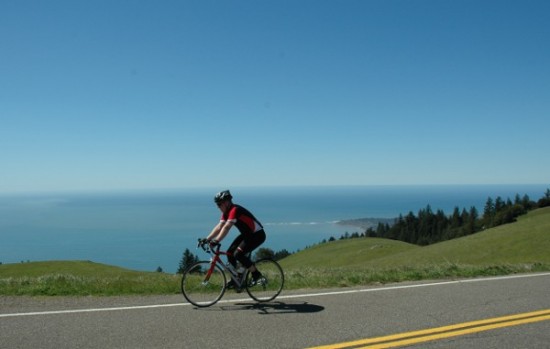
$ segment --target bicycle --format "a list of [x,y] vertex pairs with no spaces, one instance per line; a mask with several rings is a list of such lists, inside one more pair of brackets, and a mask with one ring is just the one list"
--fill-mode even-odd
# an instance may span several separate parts
[[212,245],[208,242],[200,239],[197,247],[200,247],[211,256],[209,261],[204,260],[196,263],[187,268],[183,274],[181,284],[182,293],[186,300],[198,307],[208,307],[217,303],[223,296],[228,287],[226,273],[233,282],[237,292],[241,292],[243,288],[251,298],[258,302],[268,302],[274,299],[281,293],[284,283],[284,274],[282,269],[277,262],[269,258],[265,258],[255,261],[256,268],[262,273],[262,277],[255,282],[252,277],[252,273],[247,270],[241,274],[229,263],[225,264],[221,261],[221,256],[231,256],[230,252],[220,250],[221,244]]

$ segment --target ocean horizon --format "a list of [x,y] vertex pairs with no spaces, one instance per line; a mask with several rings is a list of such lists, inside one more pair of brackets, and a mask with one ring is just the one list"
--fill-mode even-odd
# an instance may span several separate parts
[[[201,258],[206,256],[195,247],[197,239],[206,236],[218,221],[221,214],[212,201],[215,192],[228,188],[199,188],[193,189],[50,193],[0,194],[0,262],[5,264],[49,260],[88,260],[143,271],[154,271],[159,267],[166,272],[175,272],[186,247]],[[230,187],[235,201],[251,210],[263,224],[268,236],[262,247],[293,252],[346,233],[363,232],[360,228],[336,224],[342,220],[365,218],[393,218],[423,209],[428,205],[434,210],[442,209],[449,216],[455,207],[468,209],[474,205],[482,215],[484,204],[489,197],[514,200],[516,195],[528,195],[534,202],[542,197],[550,185],[542,184],[522,185],[410,185],[354,186]],[[225,247],[237,236],[238,232],[234,227],[224,242]]]

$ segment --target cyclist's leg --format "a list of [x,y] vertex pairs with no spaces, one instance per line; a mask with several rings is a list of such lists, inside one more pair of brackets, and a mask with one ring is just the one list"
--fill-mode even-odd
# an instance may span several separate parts
[[254,264],[250,258],[251,252],[265,242],[266,236],[265,231],[261,230],[245,238],[244,238],[237,248],[235,252],[235,256],[238,261],[253,274],[254,281],[261,277],[261,273],[257,270]]
[[[236,258],[238,246],[240,246],[243,240],[243,239],[242,235],[238,235],[234,240],[229,247],[227,251],[229,254],[227,255],[227,259],[230,264],[236,269],[237,267],[237,260]],[[229,278],[229,280],[227,284],[227,288],[232,289],[233,289],[239,286],[233,281],[233,279]]]
[[239,234],[234,240],[229,247],[227,251],[228,252],[230,253],[227,257],[228,262],[234,267],[236,268],[236,264],[237,260],[236,256],[238,247],[243,243],[244,237],[243,236]]

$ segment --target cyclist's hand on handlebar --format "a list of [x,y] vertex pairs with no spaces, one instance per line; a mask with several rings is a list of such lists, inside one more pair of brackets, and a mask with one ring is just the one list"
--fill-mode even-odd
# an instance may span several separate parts
[[200,247],[204,249],[206,248],[210,248],[211,249],[217,246],[220,246],[220,244],[217,240],[213,239],[212,240],[204,238],[199,238],[198,241],[198,247]]

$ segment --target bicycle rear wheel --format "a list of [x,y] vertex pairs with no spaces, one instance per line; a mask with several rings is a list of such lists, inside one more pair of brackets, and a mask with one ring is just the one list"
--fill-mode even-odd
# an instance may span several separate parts
[[226,279],[225,275],[220,267],[216,264],[210,276],[208,274],[211,264],[209,261],[201,261],[194,264],[185,271],[182,278],[181,285],[182,293],[186,300],[198,307],[207,307],[212,305],[219,301],[225,292],[226,286]]
[[259,302],[267,302],[276,298],[282,290],[284,285],[284,274],[282,269],[276,261],[269,259],[262,259],[255,262],[255,266],[262,274],[262,278],[260,278],[256,284],[252,284],[252,272],[247,272],[245,287],[247,292],[251,298]]

